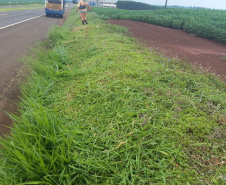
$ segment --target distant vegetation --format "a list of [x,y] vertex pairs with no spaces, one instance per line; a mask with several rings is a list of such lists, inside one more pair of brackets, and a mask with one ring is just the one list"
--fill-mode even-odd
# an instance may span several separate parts
[[153,24],[176,29],[181,29],[186,31],[189,33],[194,34],[201,37],[206,38],[212,39],[217,41],[226,43],[226,23],[225,19],[226,15],[226,11],[220,10],[198,9],[173,9],[175,8],[167,9],[160,9],[152,11],[146,10],[140,10],[134,11],[130,10],[108,9],[98,8],[96,7],[92,10],[105,17],[113,19],[130,20],[138,21]]
[[44,4],[45,2],[45,0],[0,0],[0,5],[6,5],[21,4]]
[[159,9],[160,7],[150,5],[143,3],[131,1],[117,1],[117,3],[116,4],[118,9],[134,10],[150,10]]
[[178,6],[172,5],[174,6],[167,6],[169,9],[169,7],[172,8],[179,8],[192,9],[207,9],[203,7],[188,7],[182,6]]
[[79,2],[76,0],[72,0],[73,5],[74,4],[77,4]]

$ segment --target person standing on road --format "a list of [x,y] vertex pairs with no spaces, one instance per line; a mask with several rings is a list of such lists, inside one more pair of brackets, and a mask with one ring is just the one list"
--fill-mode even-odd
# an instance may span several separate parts
[[83,26],[84,25],[86,24],[84,23],[88,24],[87,20],[86,19],[87,8],[89,10],[91,10],[91,7],[89,7],[87,2],[84,1],[86,0],[80,0],[76,9],[76,13],[77,12],[79,8],[80,10],[80,15]]

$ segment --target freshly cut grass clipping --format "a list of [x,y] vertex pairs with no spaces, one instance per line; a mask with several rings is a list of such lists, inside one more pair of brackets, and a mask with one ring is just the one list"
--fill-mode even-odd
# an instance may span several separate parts
[[[68,26],[79,16],[72,12],[73,17],[69,17],[63,28],[54,28],[50,33],[51,43],[47,42],[35,50],[33,56],[25,58],[25,62],[31,73],[23,87],[23,94],[21,102],[21,116],[13,116],[15,123],[10,136],[6,139],[1,139],[1,146],[0,184],[49,184],[53,185],[98,184],[200,184],[200,182],[208,184],[223,184],[225,168],[223,165],[225,150],[223,143],[225,142],[224,133],[225,99],[226,101],[225,84],[212,75],[202,73],[191,66],[173,59],[164,58],[144,47],[133,38],[128,36],[128,29],[107,24],[94,13],[87,14],[90,25],[83,26],[80,22],[75,22],[73,29]],[[221,138],[217,138],[214,134],[215,129],[222,130]],[[210,165],[212,161],[216,161],[215,165]]]

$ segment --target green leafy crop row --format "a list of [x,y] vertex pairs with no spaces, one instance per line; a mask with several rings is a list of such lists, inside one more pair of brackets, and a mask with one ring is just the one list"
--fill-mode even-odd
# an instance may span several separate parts
[[100,15],[104,15],[112,19],[131,20],[143,22],[162,26],[177,29],[181,29],[186,31],[191,34],[194,34],[201,37],[212,39],[217,41],[226,43],[226,21],[225,19],[226,15],[226,11],[220,10],[195,9],[169,9],[147,10],[127,10],[96,8],[98,7],[92,9]]
[[118,9],[134,10],[149,10],[160,9],[160,7],[157,7],[153,6],[143,3],[131,1],[117,1],[117,3],[116,4]]

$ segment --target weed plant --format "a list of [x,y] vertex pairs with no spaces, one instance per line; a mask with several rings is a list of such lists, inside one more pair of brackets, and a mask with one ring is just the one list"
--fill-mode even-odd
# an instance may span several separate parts
[[90,25],[81,25],[81,22],[75,22],[71,28],[72,22],[80,15],[72,13],[62,28],[56,27],[49,33],[49,41],[34,50],[34,54],[23,59],[30,71],[26,84],[21,85],[23,93],[20,106],[21,116],[12,116],[14,123],[11,134],[1,141],[0,153],[1,157],[0,174],[0,184],[45,184],[58,185],[97,184],[137,184],[225,184],[226,169],[224,164],[225,160],[225,118],[226,95],[225,90],[226,84],[211,74],[206,74],[183,62],[172,59],[166,58],[150,50],[128,35],[126,28],[107,24],[94,13],[87,13]]
[[225,61],[226,61],[226,57],[224,57],[220,60]]

